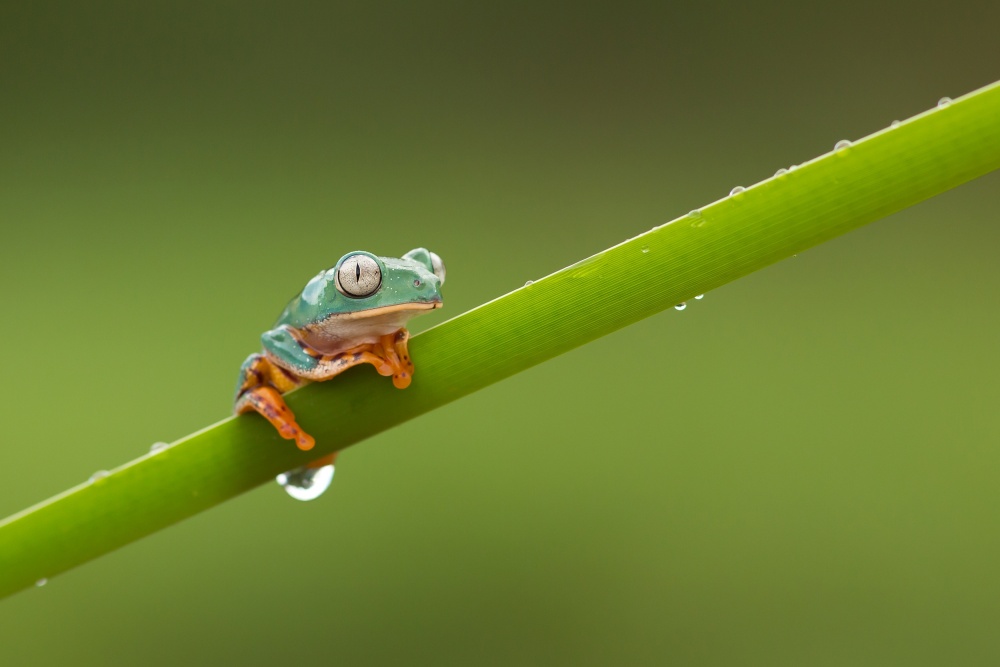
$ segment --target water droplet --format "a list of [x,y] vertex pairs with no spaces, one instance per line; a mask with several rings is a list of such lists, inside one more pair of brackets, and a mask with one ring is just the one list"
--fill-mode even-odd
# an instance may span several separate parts
[[150,447],[150,452],[156,452],[160,451],[169,447],[168,443],[162,442],[154,442]]
[[741,195],[745,190],[745,188],[741,186],[735,186],[730,192],[730,196],[735,198]]
[[696,300],[700,300],[704,298],[705,294],[701,294],[694,297]]
[[642,246],[641,251],[644,255],[645,254],[649,252],[649,247],[644,245],[645,246]]
[[45,586],[48,582],[48,579],[43,577],[43,578],[38,579],[35,583],[36,588],[37,587],[41,587]]
[[329,487],[334,476],[335,469],[334,465],[328,465],[317,468],[300,467],[278,475],[276,480],[292,498],[303,501],[315,499],[324,493]]
[[98,470],[90,476],[89,481],[93,483],[101,479],[108,477],[110,474],[110,472],[106,470]]
[[675,310],[679,311],[683,311],[687,306],[686,307],[686,302],[682,302],[674,306]]
[[894,120],[890,125],[891,128],[898,128],[901,124],[902,123],[898,120]]
[[524,286],[526,287],[527,286],[532,285],[534,281],[532,280],[527,280]]
[[789,172],[791,172],[796,170],[800,167],[797,165],[791,165],[789,168]]
[[779,178],[788,174],[788,170],[784,168],[779,168],[775,173],[775,177],[779,177]]
[[944,108],[950,106],[953,100],[949,97],[943,97],[938,101],[937,106],[940,108]]
[[687,216],[691,221],[691,227],[700,227],[705,224],[705,220],[700,210],[696,209],[689,212]]
[[846,153],[852,146],[852,141],[844,139],[837,142],[835,145],[834,149],[836,153],[842,155]]

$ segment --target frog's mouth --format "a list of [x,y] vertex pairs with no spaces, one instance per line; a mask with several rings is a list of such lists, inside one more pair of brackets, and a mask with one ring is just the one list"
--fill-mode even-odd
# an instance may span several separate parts
[[368,319],[396,314],[414,313],[422,311],[427,311],[439,308],[443,306],[443,302],[439,299],[438,300],[426,302],[411,302],[407,303],[342,313],[334,315],[334,318],[341,321],[359,319]]

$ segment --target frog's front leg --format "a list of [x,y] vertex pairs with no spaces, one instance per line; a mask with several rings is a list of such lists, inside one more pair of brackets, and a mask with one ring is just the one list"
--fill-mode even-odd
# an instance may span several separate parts
[[239,414],[253,410],[265,417],[278,431],[283,438],[295,440],[298,447],[304,451],[311,449],[315,443],[314,439],[298,425],[293,414],[285,402],[281,394],[306,382],[277,365],[261,354],[252,354],[244,363],[242,367],[236,393],[235,412]]

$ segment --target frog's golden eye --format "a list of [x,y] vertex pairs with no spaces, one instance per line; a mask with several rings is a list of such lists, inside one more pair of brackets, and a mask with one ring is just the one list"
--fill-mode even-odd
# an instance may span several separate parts
[[440,279],[440,283],[443,285],[445,281],[446,269],[442,259],[436,253],[430,252],[430,257],[434,274]]
[[348,257],[342,262],[338,271],[336,284],[339,290],[347,296],[360,298],[372,295],[379,289],[382,277],[379,265],[372,257],[362,254],[357,254]]

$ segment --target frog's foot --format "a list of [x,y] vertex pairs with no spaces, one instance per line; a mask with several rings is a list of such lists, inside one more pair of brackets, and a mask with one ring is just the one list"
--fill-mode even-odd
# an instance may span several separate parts
[[298,425],[293,414],[278,391],[273,386],[259,386],[247,391],[236,403],[236,413],[240,414],[253,410],[265,417],[278,431],[283,438],[296,441],[296,445],[300,450],[307,451],[313,448],[315,440]]
[[396,388],[403,389],[409,386],[414,369],[407,347],[409,332],[405,329],[401,329],[395,333],[381,337],[379,342],[382,354],[393,369],[393,383]]
[[298,447],[303,450],[310,450],[315,444],[314,439],[302,430],[296,422],[294,415],[280,394],[303,384],[303,380],[289,373],[260,354],[254,354],[249,357],[243,365],[236,395],[235,410],[237,415],[253,410],[265,417],[278,430],[282,437],[296,441]]

